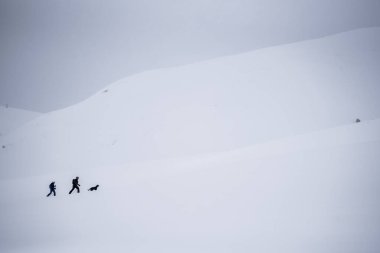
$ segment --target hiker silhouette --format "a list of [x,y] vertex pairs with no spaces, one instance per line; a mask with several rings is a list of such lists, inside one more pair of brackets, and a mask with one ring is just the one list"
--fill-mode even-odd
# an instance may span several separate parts
[[56,190],[55,182],[53,182],[49,185],[50,193],[46,196],[48,197],[53,193],[55,197],[56,195],[55,188]]
[[75,188],[76,189],[77,189],[78,194],[80,191],[79,187],[80,185],[78,181],[79,179],[79,177],[76,177],[76,178],[72,180],[72,184],[73,184],[71,191],[68,193],[71,194]]

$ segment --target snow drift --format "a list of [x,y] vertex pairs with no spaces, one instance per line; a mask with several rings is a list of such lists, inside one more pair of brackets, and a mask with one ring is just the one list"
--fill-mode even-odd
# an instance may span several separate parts
[[[374,253],[379,249],[380,220],[379,185],[380,119],[325,130],[257,145],[239,150],[170,160],[131,164],[94,170],[90,167],[80,171],[63,171],[37,176],[8,180],[0,180],[0,204],[2,208],[0,219],[0,252],[28,252],[33,253],[56,252],[121,252],[147,253],[154,252],[176,253],[181,252],[229,252],[302,253],[306,252],[321,253],[354,252]],[[78,195],[68,195],[71,179],[79,175],[82,192]],[[48,185],[54,179],[57,184],[57,197],[47,199]],[[98,192],[87,192],[87,188],[100,183]]]
[[9,106],[0,106],[0,138],[5,135],[32,120],[36,118],[42,114],[39,114],[41,113],[7,107]]
[[40,174],[53,171],[76,170],[122,164],[129,162],[142,161],[230,150],[266,141],[350,123],[358,117],[364,120],[380,118],[380,87],[377,82],[380,78],[380,28],[369,28],[336,35],[320,39],[271,48],[190,65],[156,70],[132,76],[111,85],[80,104],[42,116],[0,140],[8,148],[0,153],[1,178]]
[[[127,252],[142,253],[231,252],[300,253],[375,252],[379,249],[380,219],[379,187],[380,143],[380,71],[380,28],[370,28],[315,40],[282,46],[196,64],[153,71],[129,77],[109,86],[80,104],[44,115],[1,137],[0,142],[8,147],[0,151],[0,251],[8,253],[30,252]],[[71,178],[80,176],[81,194],[69,195]],[[57,183],[57,196],[46,198],[50,181]],[[97,192],[87,192],[88,188],[100,184]],[[362,123],[353,123],[359,117]]]

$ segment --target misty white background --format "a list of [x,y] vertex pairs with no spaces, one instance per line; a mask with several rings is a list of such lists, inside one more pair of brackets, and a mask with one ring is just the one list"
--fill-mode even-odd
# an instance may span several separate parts
[[[133,1],[62,1],[0,1],[0,104],[10,104],[0,108],[0,253],[130,252],[137,253],[253,253],[376,253],[380,247],[380,203],[378,198],[380,171],[380,52],[379,1]],[[72,179],[79,175],[82,193],[69,195]],[[47,198],[48,186],[54,180],[57,186],[57,196]],[[86,190],[97,184],[101,185],[95,193]]]
[[81,101],[108,84],[133,73],[156,68],[194,62],[228,54],[232,54],[270,46],[313,38],[357,28],[380,25],[380,2],[376,0],[251,0],[194,0],[190,1],[160,0],[111,0],[107,1],[97,0],[0,0],[0,103],[14,107],[43,112],[65,107]]

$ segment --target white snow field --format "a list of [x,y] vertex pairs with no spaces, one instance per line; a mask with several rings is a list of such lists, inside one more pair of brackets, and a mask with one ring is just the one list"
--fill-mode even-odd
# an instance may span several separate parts
[[[258,145],[244,149],[194,157],[127,165],[111,168],[107,167],[94,171],[90,168],[80,171],[64,171],[38,176],[0,181],[0,252],[132,252],[137,253],[160,252],[266,252],[271,253],[284,252],[295,253],[312,252],[335,253],[378,252],[380,228],[379,180],[380,176],[380,119],[326,130]],[[80,194],[68,195],[71,179],[78,174],[82,190]],[[57,184],[57,197],[46,198],[48,183],[54,179]],[[86,188],[100,183],[98,192],[88,192]]]
[[45,114],[1,139],[0,143],[8,147],[4,152],[0,152],[1,177],[10,177],[41,174],[53,171],[76,170],[122,164],[129,162],[142,161],[230,150],[266,141],[354,122],[356,118],[367,120],[380,118],[380,28],[369,28],[320,39],[271,48],[190,65],[147,72],[132,76],[111,85],[80,104],[58,111]]
[[0,106],[0,138],[5,135],[26,123],[36,118],[41,115],[41,113],[18,109],[5,106]]
[[[201,252],[323,253],[378,252],[380,245],[380,201],[378,197],[380,172],[380,28],[368,28],[310,41],[280,46],[195,64],[152,71],[132,76],[113,84],[81,103],[62,110],[45,114],[0,138],[0,145],[7,145],[0,152],[0,252],[127,252],[142,253]],[[74,176],[80,176],[81,193],[68,195]],[[51,180],[57,183],[57,196],[46,198]],[[88,188],[100,183],[99,191],[89,193]],[[359,117],[362,123],[353,123]]]

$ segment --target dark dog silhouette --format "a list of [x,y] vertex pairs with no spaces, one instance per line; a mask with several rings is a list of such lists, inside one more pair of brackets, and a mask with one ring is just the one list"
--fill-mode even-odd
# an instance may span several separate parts
[[99,186],[100,185],[95,185],[97,186],[92,187],[89,189],[87,190],[90,191],[94,191],[95,190],[96,191]]

